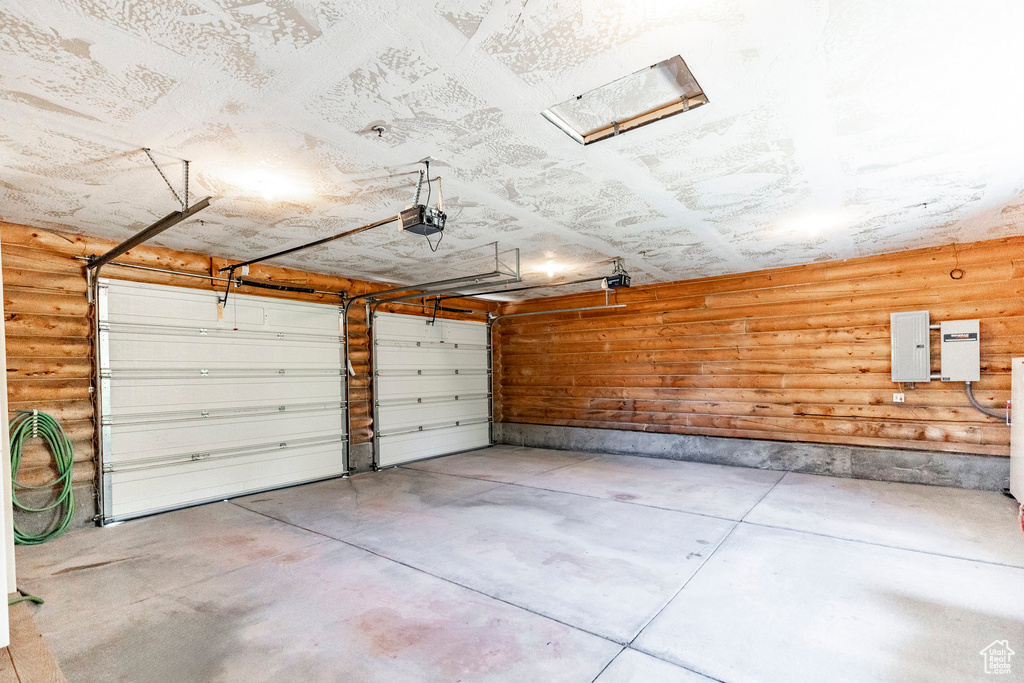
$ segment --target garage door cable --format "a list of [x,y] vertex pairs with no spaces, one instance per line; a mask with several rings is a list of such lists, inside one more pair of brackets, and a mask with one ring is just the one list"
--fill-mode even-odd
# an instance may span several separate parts
[[[14,526],[15,542],[20,545],[35,545],[43,543],[64,533],[70,525],[74,510],[72,483],[73,446],[58,421],[50,415],[34,410],[20,412],[12,421],[10,428],[10,438],[12,469],[12,501],[15,508],[24,512],[37,513],[59,510],[59,515],[50,529],[32,533],[22,530],[15,519]],[[34,438],[41,438],[48,448],[55,462],[57,477],[42,485],[27,485],[19,482],[18,473],[25,443]],[[52,488],[59,487],[52,502],[41,507],[33,507],[18,501],[18,491],[32,491]]]

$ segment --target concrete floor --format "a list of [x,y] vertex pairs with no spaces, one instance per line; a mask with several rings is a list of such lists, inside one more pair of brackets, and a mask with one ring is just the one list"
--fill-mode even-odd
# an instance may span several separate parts
[[44,546],[18,548],[19,586],[48,602],[35,610],[36,620],[70,681],[570,681],[608,683],[727,681],[987,681],[981,650],[995,640],[1008,640],[1020,659],[1001,680],[1024,680],[1024,546],[1013,502],[998,493],[842,479],[683,462],[500,446],[376,473],[276,491],[68,535]]

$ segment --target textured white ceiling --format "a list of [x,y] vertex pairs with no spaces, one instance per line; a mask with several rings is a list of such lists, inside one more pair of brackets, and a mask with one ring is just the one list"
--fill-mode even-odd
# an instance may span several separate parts
[[[284,259],[280,264],[393,282],[427,281],[452,272],[467,250],[493,241],[522,249],[524,269],[545,271],[552,260],[569,277],[607,272],[606,259],[622,255],[636,283],[690,278],[1024,233],[1024,137],[1021,130],[1024,4],[1018,0],[758,1],[441,0],[436,2],[276,0],[0,0],[0,217],[121,240],[177,206],[139,147],[150,146],[174,182],[181,176],[176,157],[192,160],[193,195],[214,194],[211,208],[157,240],[168,246],[245,259],[387,217],[412,201],[415,163],[428,155],[443,181],[450,228],[437,254],[393,225]],[[711,101],[704,107],[584,149],[542,118],[540,110],[675,54],[682,54]],[[388,128],[381,138],[369,129],[378,122]]]

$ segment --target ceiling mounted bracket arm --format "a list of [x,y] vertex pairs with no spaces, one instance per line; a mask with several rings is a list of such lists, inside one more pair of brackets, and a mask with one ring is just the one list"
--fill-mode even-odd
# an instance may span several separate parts
[[185,211],[174,211],[113,248],[101,256],[94,256],[89,259],[88,268],[97,270],[131,249],[140,245],[209,206],[211,197],[205,197]]

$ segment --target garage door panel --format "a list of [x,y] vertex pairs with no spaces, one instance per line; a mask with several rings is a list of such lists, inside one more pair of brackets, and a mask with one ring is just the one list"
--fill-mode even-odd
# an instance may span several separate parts
[[331,316],[330,306],[269,299],[232,294],[221,319],[216,308],[216,293],[180,288],[173,292],[161,292],[154,289],[143,291],[134,284],[108,280],[110,294],[118,298],[118,306],[105,318],[112,324],[152,326],[174,326],[184,321],[247,331],[258,331],[271,328],[277,331],[300,333],[304,331],[323,333],[325,328],[315,320],[318,316],[295,306],[321,306],[324,310],[319,314],[332,320],[333,329],[340,331],[337,318]]
[[470,323],[466,325],[466,321],[460,321],[440,320],[441,336],[449,343],[469,344],[488,345],[486,324],[482,323]]
[[427,432],[414,432],[396,435],[380,440],[378,458],[380,467],[385,467],[437,456],[480,448],[489,443],[490,426],[486,421],[480,424],[434,430]]
[[109,343],[109,358],[123,368],[188,368],[197,372],[215,364],[219,367],[251,367],[253,363],[242,360],[259,354],[263,362],[253,368],[265,368],[268,364],[285,368],[337,368],[340,336],[322,339],[317,343],[297,339],[273,343],[260,339],[234,339],[199,337],[196,333],[161,336],[129,334],[118,335]]
[[226,322],[219,319],[215,297],[212,301],[214,305],[210,307],[211,297],[219,296],[214,293],[178,288],[178,292],[163,292],[155,290],[159,284],[146,291],[136,287],[136,283],[125,283],[108,280],[108,295],[117,299],[116,307],[109,311],[106,320],[113,324],[172,326],[186,321],[198,324],[214,325],[219,322],[226,326],[229,322],[233,327],[262,329],[265,322],[265,312],[263,306],[246,298],[232,304],[225,310]]
[[342,427],[338,420],[339,405],[335,404],[292,414],[250,414],[243,417],[228,415],[218,418],[141,420],[130,422],[112,422],[117,437],[113,442],[107,462],[116,467],[120,462],[223,448],[234,445],[239,447],[271,442],[286,443],[288,439],[309,436],[341,436]]
[[478,347],[470,348],[454,344],[446,347],[436,346],[425,347],[395,346],[377,344],[378,366],[391,370],[429,368],[439,370],[476,369],[487,367],[487,349]]
[[234,496],[244,493],[336,476],[339,442],[333,441],[289,451],[282,449],[240,453],[214,454],[203,460],[167,464],[161,467],[161,490],[154,492],[151,487],[152,471],[148,469],[123,469],[112,472],[110,485],[120,493],[114,502],[113,516],[119,518]]
[[[277,330],[283,330],[286,335],[290,333],[299,334],[306,332],[322,332],[322,328],[318,325],[311,325],[308,312],[299,310],[288,304],[277,304],[272,303],[263,305],[267,325]],[[334,319],[334,326],[335,331],[341,332],[340,320]]]
[[[442,340],[449,344],[456,343],[487,345],[487,332],[485,323],[462,321],[453,321],[442,319],[435,320],[433,325],[427,324],[429,319],[424,317],[393,314],[379,314],[374,318],[375,332],[381,340],[394,341],[410,340],[415,341],[431,341],[438,342]],[[397,316],[392,319],[387,316]]]
[[394,314],[378,314],[374,319],[371,331],[374,347],[375,440],[378,466],[389,466],[423,458],[487,446],[490,442],[490,389],[489,352],[486,323],[435,320],[433,326],[423,317]]
[[337,376],[277,381],[260,378],[247,379],[215,378],[184,381],[176,379],[132,379],[112,383],[108,398],[112,409],[117,413],[139,413],[188,410],[217,409],[227,407],[284,406],[328,400],[340,400]]
[[440,400],[421,403],[382,403],[380,407],[388,409],[379,411],[379,428],[383,436],[395,430],[442,424],[451,424],[459,420],[466,422],[475,419],[487,419],[489,410],[489,401],[485,395],[474,400]]
[[427,319],[423,317],[405,316],[394,314],[379,314],[374,317],[374,334],[381,340],[401,340],[426,341],[431,334],[431,326],[426,324]]
[[217,315],[218,293],[146,284],[102,281],[100,305],[104,514],[110,520],[256,490],[343,474],[347,470],[346,453],[343,352],[338,306],[274,300],[232,294],[221,321]]
[[382,399],[395,398],[415,398],[427,396],[437,392],[438,381],[444,382],[444,389],[439,391],[452,395],[482,393],[486,394],[489,390],[490,380],[486,374],[480,374],[472,375],[464,374],[442,377],[427,375],[420,376],[407,374],[394,376],[382,374],[375,378],[377,396]]

